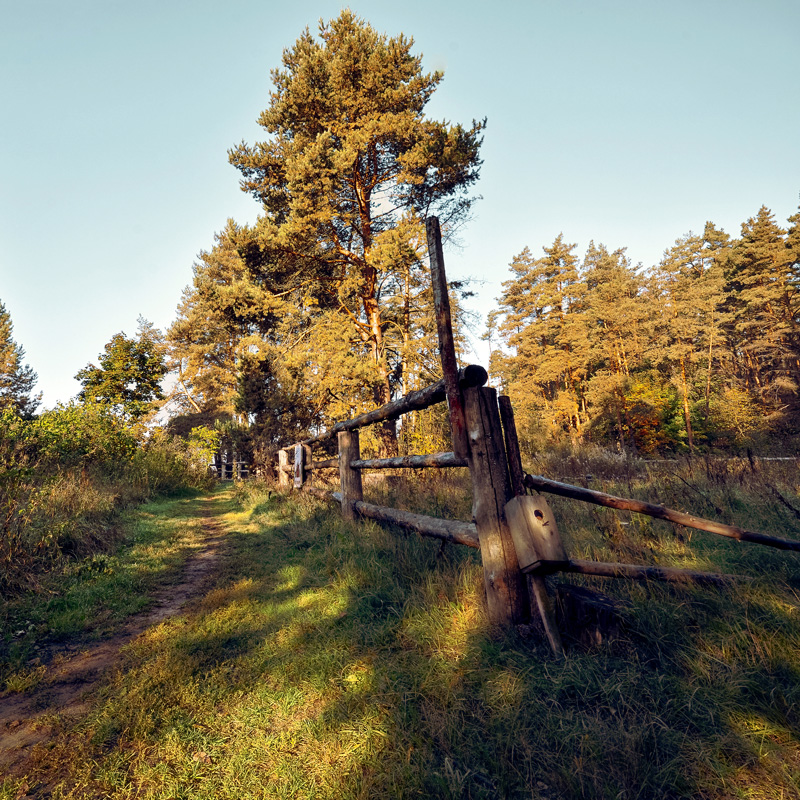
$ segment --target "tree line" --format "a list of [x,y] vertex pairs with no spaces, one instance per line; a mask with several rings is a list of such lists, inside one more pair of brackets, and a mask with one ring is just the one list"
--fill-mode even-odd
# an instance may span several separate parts
[[790,217],[786,229],[779,226],[770,210],[762,206],[755,216],[746,221],[735,239],[708,221],[702,234],[687,233],[666,250],[659,264],[647,270],[633,267],[623,248],[613,251],[591,242],[582,261],[561,234],[537,259],[527,247],[510,262],[512,277],[504,283],[497,309],[490,314],[486,338],[495,345],[491,359],[492,372],[511,396],[529,447],[547,438],[595,441],[643,454],[695,451],[699,449],[741,447],[773,438],[783,442],[800,432],[798,392],[800,377],[800,212]]

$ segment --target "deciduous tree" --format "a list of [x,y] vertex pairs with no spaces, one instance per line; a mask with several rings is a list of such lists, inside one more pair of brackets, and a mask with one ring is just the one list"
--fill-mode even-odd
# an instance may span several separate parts
[[123,331],[114,335],[98,358],[99,366],[88,364],[74,376],[83,385],[78,398],[87,403],[93,402],[104,405],[126,419],[139,420],[152,410],[156,401],[163,399],[160,383],[167,370],[165,362],[165,349],[162,334],[141,316],[136,338],[127,338]]

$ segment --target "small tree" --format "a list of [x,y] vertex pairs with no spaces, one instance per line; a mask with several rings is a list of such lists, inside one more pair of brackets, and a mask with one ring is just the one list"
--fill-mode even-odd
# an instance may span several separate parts
[[98,403],[108,406],[117,414],[131,420],[138,420],[153,410],[156,401],[163,399],[160,383],[167,370],[165,363],[165,349],[162,334],[150,323],[140,316],[136,339],[127,338],[123,332],[114,335],[98,358],[100,366],[89,364],[77,373],[76,378],[83,386],[78,396],[81,401]]
[[24,418],[32,417],[41,400],[41,395],[31,395],[38,375],[27,365],[23,364],[25,353],[23,348],[15,342],[12,336],[13,326],[10,316],[1,300],[0,303],[0,411],[10,409]]

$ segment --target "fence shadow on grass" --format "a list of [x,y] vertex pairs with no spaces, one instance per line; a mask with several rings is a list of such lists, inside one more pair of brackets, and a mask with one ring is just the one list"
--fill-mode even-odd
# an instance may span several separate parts
[[129,648],[124,667],[75,736],[64,738],[50,757],[68,759],[72,772],[62,787],[93,786],[84,796],[124,797],[134,790],[144,796],[219,797],[401,797],[418,795],[459,798],[671,797],[797,796],[800,623],[791,585],[760,580],[737,590],[620,583],[609,590],[632,602],[628,626],[616,642],[589,650],[572,642],[566,660],[555,660],[545,640],[509,633],[501,640],[489,638],[476,554],[365,524],[343,523],[337,512],[307,499],[273,497],[233,520],[224,568],[217,585],[188,617],[167,621]]

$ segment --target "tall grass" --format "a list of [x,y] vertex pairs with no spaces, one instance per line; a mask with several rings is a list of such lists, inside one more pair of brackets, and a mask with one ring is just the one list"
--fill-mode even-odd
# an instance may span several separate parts
[[[800,563],[797,556],[685,530],[554,499],[560,526],[574,555],[694,566],[752,574],[753,582],[713,588],[574,578],[624,601],[623,624],[616,639],[597,647],[567,634],[568,657],[554,658],[545,640],[526,630],[493,637],[486,623],[479,553],[368,524],[343,523],[336,507],[252,484],[217,500],[229,544],[218,583],[191,615],[163,622],[127,650],[123,666],[102,692],[94,708],[77,726],[62,720],[59,736],[24,781],[49,785],[53,798],[258,798],[700,798],[800,798]],[[768,497],[768,485],[776,487],[790,504],[799,503],[791,472],[779,464],[689,465],[639,469],[593,453],[562,453],[537,470],[558,478],[584,480],[613,492],[639,494],[701,513],[705,495],[732,521],[787,535],[798,532],[790,509]],[[444,514],[461,515],[468,504],[454,474],[434,493],[427,481],[406,488]],[[368,490],[413,505],[414,498],[392,483]],[[16,796],[20,783],[8,781],[1,798]]]
[[31,422],[4,413],[0,421],[0,598],[39,588],[43,578],[72,560],[108,550],[118,541],[115,519],[121,509],[156,496],[186,488],[208,488],[210,477],[182,442],[157,434],[142,443],[116,420],[94,409],[70,406],[50,412]]

